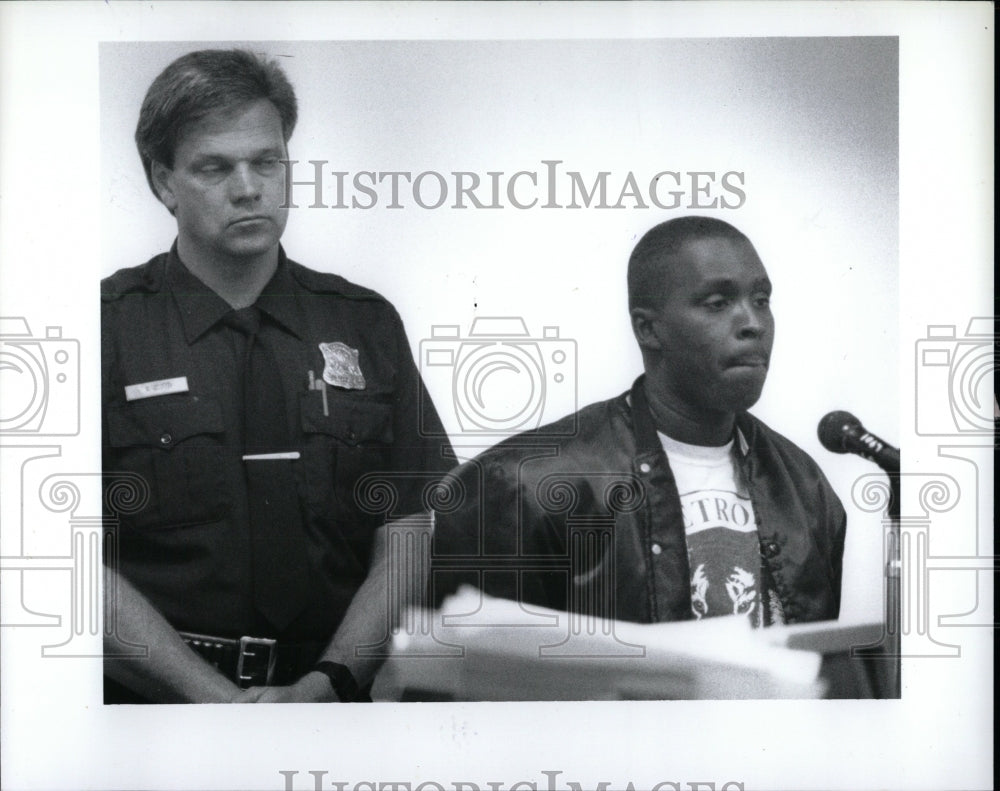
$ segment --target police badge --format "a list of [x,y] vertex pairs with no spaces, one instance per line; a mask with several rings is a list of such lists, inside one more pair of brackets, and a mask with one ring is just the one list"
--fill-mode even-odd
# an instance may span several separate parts
[[367,386],[359,365],[359,353],[357,349],[352,348],[341,342],[319,343],[319,348],[324,357],[325,365],[322,377],[325,382],[331,385],[347,389],[363,389]]

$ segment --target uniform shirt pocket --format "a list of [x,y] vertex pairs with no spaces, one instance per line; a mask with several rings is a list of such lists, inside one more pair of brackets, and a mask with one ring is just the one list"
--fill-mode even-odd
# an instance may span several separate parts
[[228,512],[230,503],[224,476],[225,450],[222,440],[224,422],[220,404],[213,399],[195,396],[171,396],[160,399],[144,400],[106,408],[109,449],[104,468],[110,472],[121,470],[138,473],[149,484],[149,505],[128,520],[137,527],[163,528],[218,520]]
[[372,525],[380,521],[369,509],[359,507],[357,485],[365,474],[388,471],[390,464],[393,439],[393,405],[370,398],[352,396],[328,388],[325,414],[322,393],[315,391],[303,394],[300,406],[304,437],[302,461],[306,500],[311,511],[328,523],[332,523],[345,540],[363,547],[369,539]]

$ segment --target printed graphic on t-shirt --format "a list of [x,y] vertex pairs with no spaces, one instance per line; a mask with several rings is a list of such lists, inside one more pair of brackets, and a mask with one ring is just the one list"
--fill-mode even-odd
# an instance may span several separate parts
[[691,582],[692,610],[697,619],[720,615],[744,615],[756,626],[761,624],[760,599],[760,560],[756,526],[750,501],[734,492],[721,490],[701,490],[681,496],[687,539],[688,555],[692,577]]

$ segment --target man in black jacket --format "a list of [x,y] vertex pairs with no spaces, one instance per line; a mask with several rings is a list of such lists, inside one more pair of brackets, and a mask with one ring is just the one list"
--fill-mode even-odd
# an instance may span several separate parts
[[466,495],[460,506],[438,515],[435,538],[435,595],[438,599],[464,581],[491,594],[595,617],[644,622],[696,619],[725,614],[744,615],[755,626],[837,618],[839,611],[846,514],[824,475],[805,452],[746,412],[761,395],[770,360],[775,327],[769,304],[771,285],[759,256],[746,236],[728,223],[704,217],[683,217],[654,226],[638,243],[629,261],[628,281],[631,322],[646,370],[627,394],[589,406],[553,425],[511,438],[454,471],[451,485]]

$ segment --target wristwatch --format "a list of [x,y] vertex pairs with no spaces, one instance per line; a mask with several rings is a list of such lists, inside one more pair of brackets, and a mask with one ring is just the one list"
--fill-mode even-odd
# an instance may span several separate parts
[[359,687],[350,670],[344,665],[330,661],[320,661],[312,669],[323,674],[329,678],[332,689],[341,702],[356,702],[359,696]]

